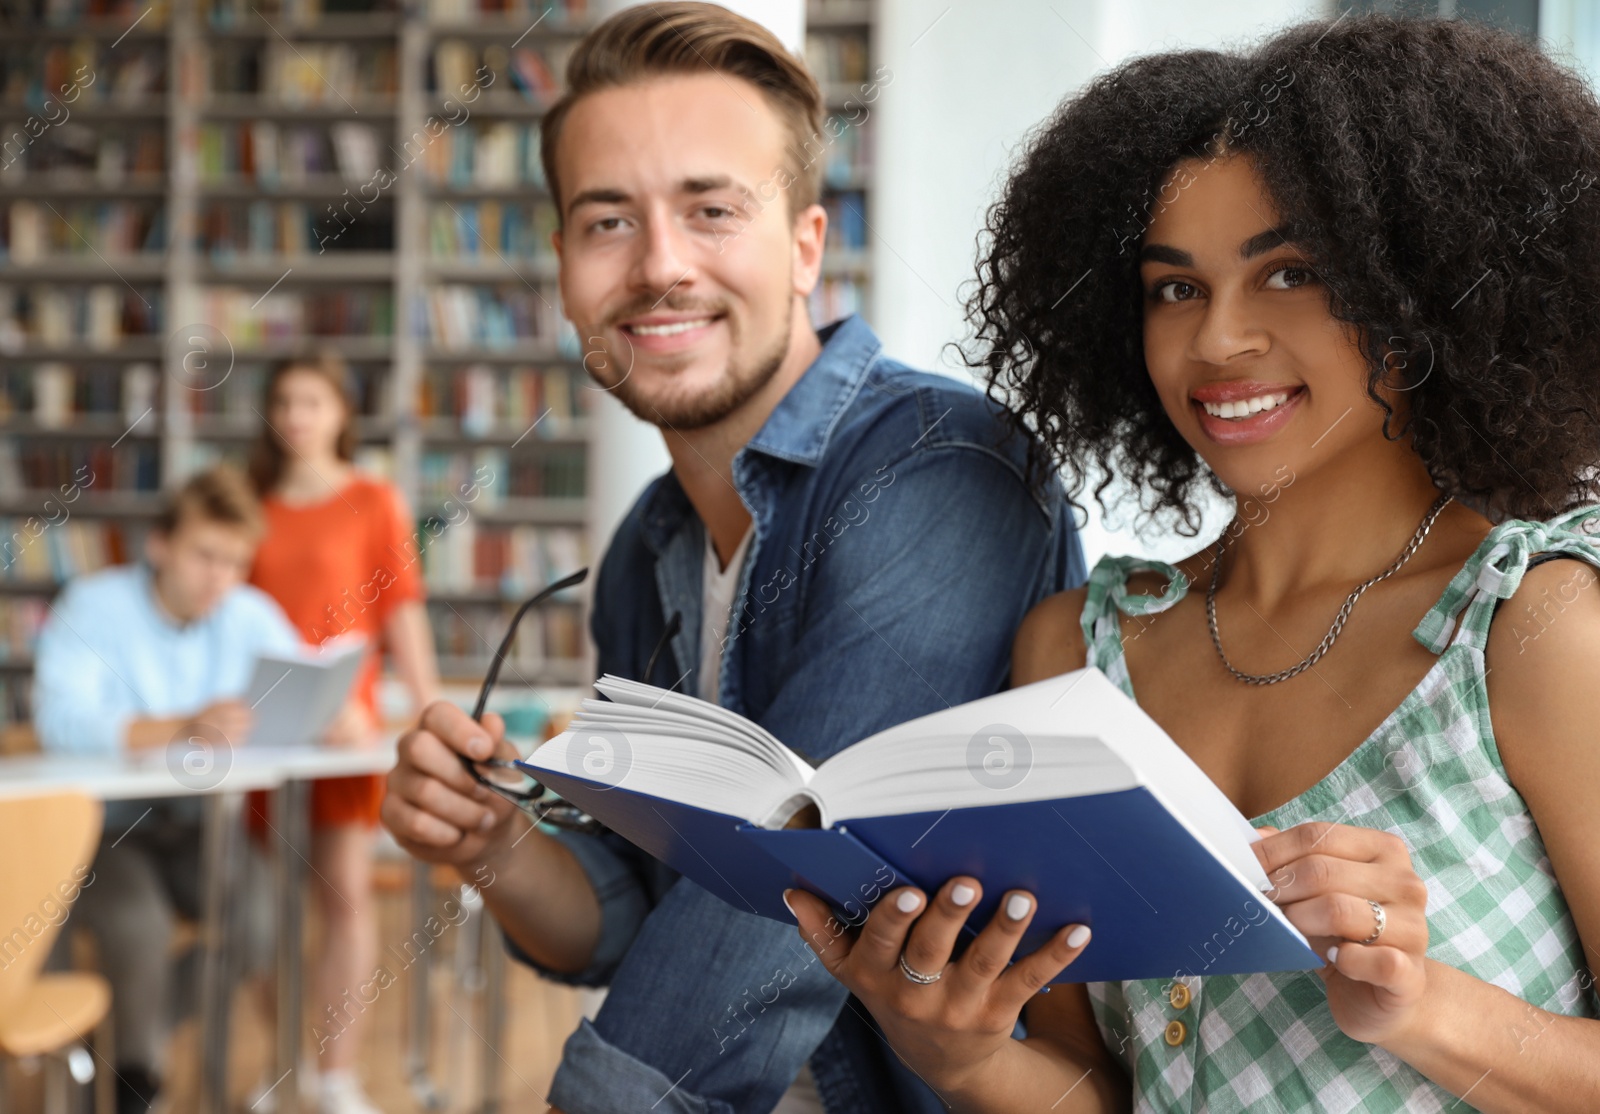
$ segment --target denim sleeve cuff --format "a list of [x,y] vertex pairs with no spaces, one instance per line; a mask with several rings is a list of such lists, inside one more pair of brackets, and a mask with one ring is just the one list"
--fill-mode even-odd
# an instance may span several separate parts
[[554,1078],[547,1102],[567,1114],[614,1114],[619,1111],[649,1111],[653,1114],[737,1114],[733,1107],[721,1100],[703,1098],[687,1088],[693,1081],[675,1080],[605,1041],[589,1020],[584,1019],[565,1043],[561,1063]]
[[506,935],[505,940],[510,954],[551,981],[569,985],[595,987],[607,985],[651,908],[649,897],[629,863],[603,842],[604,837],[564,831],[545,829],[574,855],[595,892],[601,911],[600,935],[588,966],[577,972],[555,971],[535,962]]

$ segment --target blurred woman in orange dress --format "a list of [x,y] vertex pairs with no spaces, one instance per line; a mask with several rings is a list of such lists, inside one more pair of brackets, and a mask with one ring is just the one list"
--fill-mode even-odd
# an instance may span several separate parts
[[[437,671],[409,510],[393,484],[359,472],[353,465],[355,414],[342,362],[332,357],[285,360],[267,378],[263,411],[266,422],[251,459],[251,474],[267,518],[267,533],[256,554],[250,581],[275,598],[309,644],[352,633],[367,638],[368,648],[349,700],[326,736],[331,745],[371,745],[380,724],[377,695],[380,654],[384,646],[418,713],[437,694]],[[372,857],[384,782],[380,775],[317,780],[311,791],[312,868],[325,939],[316,967],[313,1000],[319,1018],[332,1006],[338,1025],[321,1025],[316,1102],[320,1114],[376,1114],[354,1073],[363,1011],[340,1006],[346,992],[370,981],[377,964],[376,920],[372,900]]]

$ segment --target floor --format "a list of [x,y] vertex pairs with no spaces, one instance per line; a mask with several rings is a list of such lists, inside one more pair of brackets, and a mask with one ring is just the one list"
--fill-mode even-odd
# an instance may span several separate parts
[[[385,1114],[454,1114],[480,1108],[487,1062],[497,1071],[502,1109],[535,1114],[548,1108],[543,1098],[559,1061],[562,1044],[586,1013],[592,1017],[599,996],[544,981],[509,958],[504,965],[506,1031],[498,1057],[479,1036],[484,1030],[480,979],[470,961],[479,938],[468,921],[458,926],[446,924],[431,948],[433,1007],[430,1075],[442,1101],[431,1108],[420,1102],[407,1077],[407,1004],[410,982],[421,966],[406,967],[398,949],[411,933],[407,888],[410,870],[405,862],[384,862],[378,871],[379,959],[393,979],[362,992],[376,997],[366,1008],[359,1073],[369,1096]],[[265,1080],[270,1082],[274,1042],[273,1021],[252,991],[243,990],[235,996],[231,1017],[229,1093],[233,1111],[247,1113],[246,1098]],[[191,1019],[176,1031],[169,1069],[170,1086],[161,1114],[195,1114],[197,1026]],[[41,1073],[30,1074],[12,1064],[13,1105],[6,1114],[35,1114],[41,1107]],[[309,1063],[319,1032],[326,1031],[325,1010],[306,1002],[306,1056]],[[435,875],[441,901],[455,876],[442,868]],[[316,927],[308,925],[306,956],[316,955]]]

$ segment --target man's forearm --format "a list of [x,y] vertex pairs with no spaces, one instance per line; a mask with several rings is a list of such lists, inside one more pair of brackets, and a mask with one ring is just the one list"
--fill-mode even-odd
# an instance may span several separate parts
[[138,717],[128,723],[124,739],[126,748],[132,752],[165,746],[173,741],[186,724],[191,722],[190,717]]
[[568,847],[533,828],[528,818],[519,815],[513,820],[514,832],[500,850],[485,856],[484,861],[462,870],[478,888],[489,909],[509,937],[534,962],[553,971],[575,973],[588,966],[600,938],[601,906],[584,870]]

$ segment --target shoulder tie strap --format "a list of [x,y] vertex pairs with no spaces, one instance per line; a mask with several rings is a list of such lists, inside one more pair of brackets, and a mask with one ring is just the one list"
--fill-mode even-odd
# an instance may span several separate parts
[[1453,578],[1443,595],[1412,632],[1417,641],[1438,655],[1455,642],[1465,642],[1482,650],[1486,647],[1490,622],[1497,604],[1515,594],[1535,554],[1556,554],[1581,558],[1600,568],[1600,506],[1591,505],[1571,510],[1546,521],[1510,520],[1498,524],[1483,540],[1474,554]]
[[[1165,611],[1185,597],[1189,586],[1188,578],[1177,568],[1169,564],[1144,558],[1106,555],[1098,562],[1091,574],[1081,619],[1081,625],[1087,651],[1087,663],[1106,671],[1112,659],[1121,655],[1121,641],[1117,612],[1135,617]],[[1166,586],[1160,596],[1127,592],[1127,580],[1139,572],[1154,572],[1166,578]]]

